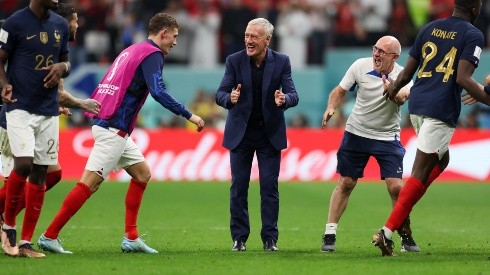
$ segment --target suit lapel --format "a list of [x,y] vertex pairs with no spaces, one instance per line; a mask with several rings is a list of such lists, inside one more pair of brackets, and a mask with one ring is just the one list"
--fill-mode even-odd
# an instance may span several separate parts
[[243,58],[242,59],[240,68],[242,68],[243,83],[242,84],[242,92],[245,91],[252,91],[246,94],[247,101],[251,104],[253,103],[253,88],[251,71],[250,62],[250,57],[245,53]]
[[262,86],[262,101],[263,107],[265,107],[265,103],[266,101],[267,95],[274,70],[275,66],[275,62],[274,57],[271,50],[267,49],[266,59],[266,63],[264,69],[263,81]]

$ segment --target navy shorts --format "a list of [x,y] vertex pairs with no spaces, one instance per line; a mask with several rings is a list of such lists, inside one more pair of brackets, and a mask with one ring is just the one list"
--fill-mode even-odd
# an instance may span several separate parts
[[340,147],[337,153],[337,172],[342,176],[347,176],[355,179],[363,177],[363,173],[370,157],[373,156],[378,162],[380,169],[381,179],[390,178],[402,178],[403,170],[403,158],[405,154],[405,150],[398,140],[387,141],[383,140],[377,140],[361,137],[345,131]]

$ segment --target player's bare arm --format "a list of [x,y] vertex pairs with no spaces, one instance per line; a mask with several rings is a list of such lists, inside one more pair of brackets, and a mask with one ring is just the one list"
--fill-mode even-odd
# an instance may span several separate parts
[[478,84],[473,78],[472,75],[476,67],[470,61],[466,60],[460,60],[458,64],[458,68],[457,72],[456,83],[468,92],[474,99],[487,105],[490,105],[490,95],[485,92],[482,85]]
[[383,95],[386,97],[387,101],[388,99],[394,101],[396,95],[400,90],[403,87],[409,83],[417,69],[419,65],[419,61],[410,56],[409,57],[407,63],[405,67],[400,73],[398,76],[395,81],[391,82],[390,83],[383,93]]
[[48,75],[44,78],[44,87],[49,88],[55,87],[58,83],[61,78],[69,75],[71,69],[71,65],[69,61],[68,60],[68,55],[63,55],[62,57],[61,55],[59,62],[50,65],[42,68],[44,70],[45,70],[49,71]]
[[342,87],[338,85],[334,89],[330,94],[326,109],[323,115],[322,120],[322,129],[326,128],[326,125],[328,121],[333,115],[335,113],[335,109],[342,103],[342,99],[344,98],[346,94],[346,89],[345,91]]
[[[461,100],[464,105],[472,105],[478,102],[478,101],[471,96],[467,91],[463,91],[462,95],[461,96]],[[483,90],[484,88],[484,86],[480,84],[478,84],[481,89]],[[488,85],[487,83],[486,85]]]
[[400,90],[397,94],[394,99],[395,101],[398,105],[402,105],[408,100],[410,93],[410,89],[405,86],[401,89]]
[[[400,89],[400,90],[395,96],[393,100],[393,102],[400,106],[404,104],[408,98],[410,91],[405,85],[404,87]],[[385,75],[383,75],[382,78],[383,83],[384,87],[384,90],[388,90],[387,89],[390,84],[390,83],[394,81],[391,77],[387,79]]]
[[5,66],[7,62],[8,58],[8,53],[2,50],[0,50],[0,86],[2,90],[1,93],[2,97],[2,101],[6,103],[14,103],[18,100],[12,98],[12,93],[13,89],[12,85],[8,83],[8,81],[6,77]]
[[[465,90],[462,94],[462,101],[464,105],[472,105],[478,102],[475,98],[474,98],[466,91]],[[485,79],[485,86],[489,86],[490,84],[490,75],[487,75]],[[484,86],[478,83],[480,89],[484,90]]]
[[[478,102],[477,100],[470,95],[467,91],[463,91],[462,95],[461,96],[461,100],[464,105],[472,105]],[[490,85],[490,75],[489,75],[487,76],[486,76],[484,85]],[[484,86],[480,84],[478,84],[480,88],[480,89],[484,89]]]
[[[83,100],[75,97],[65,90],[63,83],[63,79],[60,80],[58,87],[58,98],[60,107],[73,108],[78,108],[82,109],[86,111],[97,115],[100,110],[100,104],[97,100],[91,99],[87,99]],[[64,111],[63,114],[67,114]]]
[[[464,105],[472,105],[478,102],[475,98],[474,98],[466,91],[465,90],[462,94],[462,101]],[[487,75],[485,79],[485,86],[489,86],[490,84],[490,75]],[[480,88],[480,89],[484,89],[484,86],[480,84],[478,84]]]

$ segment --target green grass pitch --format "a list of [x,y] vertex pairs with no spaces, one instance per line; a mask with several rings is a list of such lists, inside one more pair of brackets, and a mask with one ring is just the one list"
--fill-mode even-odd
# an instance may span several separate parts
[[[249,192],[249,209],[252,226],[246,252],[241,253],[231,252],[232,243],[229,231],[229,183],[163,183],[153,182],[147,187],[139,218],[139,233],[145,235],[146,242],[161,253],[155,255],[135,254],[123,254],[119,248],[124,229],[124,198],[128,183],[105,182],[60,233],[66,249],[72,251],[74,255],[60,255],[47,253],[46,259],[11,258],[0,254],[0,274],[246,274],[490,274],[490,185],[486,183],[447,184],[435,183],[415,207],[411,217],[415,240],[422,249],[421,253],[398,253],[398,257],[381,257],[380,251],[370,243],[372,235],[384,224],[391,207],[385,185],[381,183],[359,183],[352,194],[346,211],[339,224],[337,235],[337,251],[333,253],[320,253],[321,239],[326,221],[329,199],[335,183],[280,183],[279,250],[276,254],[263,251],[260,236],[259,186],[255,183],[251,184]],[[34,243],[54,216],[67,192],[73,187],[74,182],[63,182],[47,193],[44,208],[33,241]],[[398,238],[395,242],[396,252],[401,248]],[[17,220],[21,226],[22,215]]]

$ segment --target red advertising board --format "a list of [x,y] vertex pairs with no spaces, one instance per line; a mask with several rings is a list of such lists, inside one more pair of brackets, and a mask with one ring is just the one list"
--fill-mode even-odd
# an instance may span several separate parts
[[[183,129],[169,129],[153,130],[137,129],[133,132],[132,137],[142,151],[151,168],[153,180],[190,181],[230,181],[229,156],[228,151],[221,146],[222,132],[218,130],[206,130],[200,133]],[[336,153],[344,131],[340,129],[321,130],[317,129],[289,129],[288,134],[288,148],[283,151],[280,177],[280,181],[324,181],[335,180],[338,176],[336,172]],[[449,166],[441,176],[440,180],[469,180],[485,182],[490,181],[490,131],[457,129],[450,146],[451,160]],[[78,180],[81,174],[93,144],[91,129],[69,129],[60,132],[60,162],[63,168],[63,178]],[[414,132],[410,128],[402,131],[402,142],[407,151],[404,162],[404,177],[409,176],[416,149],[416,141]],[[364,174],[364,180],[380,180],[379,169],[375,160],[371,158]],[[111,180],[128,180],[128,176],[123,170],[110,175]],[[258,171],[255,159],[252,170],[252,180],[258,179]]]

